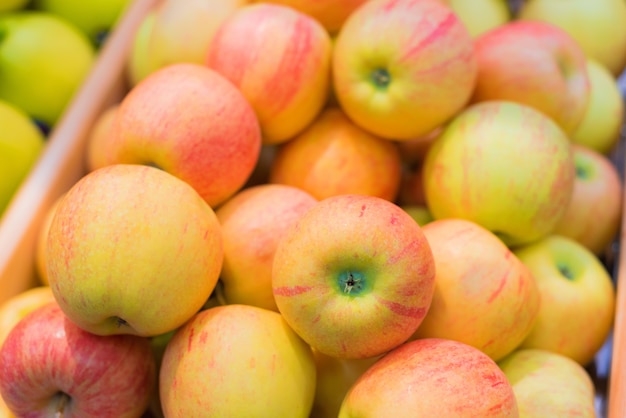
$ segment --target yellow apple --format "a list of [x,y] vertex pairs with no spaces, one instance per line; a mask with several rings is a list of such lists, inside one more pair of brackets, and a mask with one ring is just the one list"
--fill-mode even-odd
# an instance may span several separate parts
[[108,165],[105,157],[107,153],[106,148],[108,145],[108,137],[111,133],[113,122],[119,107],[119,103],[114,103],[105,109],[99,114],[91,127],[87,137],[86,152],[86,167],[89,172]]
[[466,25],[471,35],[475,38],[490,30],[506,23],[512,20],[512,15],[509,4],[507,0],[447,0],[448,4],[460,18],[462,22]]

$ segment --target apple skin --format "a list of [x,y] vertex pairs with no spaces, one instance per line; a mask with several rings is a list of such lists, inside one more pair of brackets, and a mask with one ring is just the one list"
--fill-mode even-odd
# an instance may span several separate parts
[[236,303],[252,305],[271,310],[278,311],[272,290],[272,268],[273,258],[279,241],[289,228],[297,222],[303,214],[316,204],[317,200],[307,192],[296,187],[281,185],[264,184],[244,189],[227,201],[216,210],[216,215],[221,226],[224,248],[224,262],[220,277],[222,295],[226,303]]
[[26,112],[29,116],[38,120],[49,126],[55,126],[75,93],[91,69],[95,60],[96,51],[85,35],[66,20],[45,12],[30,10],[24,10],[16,12],[0,14],[0,31],[3,35],[0,44],[0,99],[12,103]]
[[512,19],[511,9],[507,0],[476,0],[472,1],[462,0],[447,0],[448,5],[452,8],[466,26],[471,35],[475,38],[490,30],[510,22]]
[[88,135],[86,148],[86,165],[87,171],[92,171],[109,165],[106,161],[105,156],[105,152],[115,117],[119,108],[119,103],[114,103],[102,111],[97,117],[92,126]]
[[500,26],[478,37],[475,44],[475,54],[478,65],[478,76],[472,99],[472,103],[494,100],[508,100],[530,106],[542,112],[554,120],[567,134],[572,134],[584,117],[591,88],[586,66],[586,56],[576,41],[560,28],[541,22],[515,20]]
[[563,215],[573,193],[575,173],[570,140],[552,120],[533,108],[512,102],[492,101],[472,105],[454,119],[430,147],[423,168],[424,187],[427,204],[434,218],[461,218],[475,222],[496,234],[509,246],[515,246],[534,241],[550,233]]
[[281,239],[275,252],[272,275],[273,293],[280,312],[292,328],[313,348],[326,355],[341,358],[366,358],[380,355],[407,340],[422,322],[430,306],[434,290],[435,267],[432,252],[420,227],[403,209],[388,201],[374,196],[354,195],[338,195],[320,201],[303,215],[297,223]]
[[435,262],[435,290],[430,310],[412,338],[444,338],[462,342],[480,350],[496,361],[507,355],[520,345],[530,332],[538,315],[541,301],[538,288],[530,271],[509,249],[506,245],[493,234],[479,225],[462,219],[441,219],[429,223],[422,228],[432,250]]
[[617,166],[605,155],[581,145],[573,144],[572,148],[576,170],[576,178],[572,198],[563,216],[552,233],[574,239],[586,247],[595,254],[600,256],[617,236],[620,229],[622,217],[622,199],[623,185]]
[[253,109],[238,89],[218,73],[204,66],[190,63],[179,63],[157,70],[129,91],[120,103],[107,141],[100,141],[103,161],[107,164],[139,164],[154,165],[190,184],[206,201],[211,207],[216,207],[240,189],[252,173],[259,157],[261,145],[261,134],[259,124]]
[[273,144],[285,142],[300,132],[313,121],[326,103],[330,82],[330,63],[332,46],[330,36],[320,23],[311,17],[290,7],[268,3],[258,3],[241,7],[220,26],[209,46],[206,64],[221,74],[238,87],[255,110],[261,126],[264,144]]
[[310,412],[315,391],[316,371],[311,349],[287,324],[279,313],[252,306],[235,304],[211,308],[200,312],[175,333],[165,350],[160,371],[160,395],[165,417],[189,417],[193,416],[214,417],[266,416],[270,417],[307,418]]
[[587,59],[587,66],[591,87],[589,102],[583,119],[571,136],[572,143],[583,145],[603,154],[607,155],[614,150],[619,140],[626,109],[618,81],[608,69],[597,61],[592,59]]
[[599,259],[586,248],[572,239],[556,235],[551,235],[537,242],[529,244],[514,251],[517,256],[531,271],[534,276],[540,292],[542,301],[536,321],[531,332],[518,348],[532,348],[549,350],[570,357],[583,366],[589,365],[594,356],[604,343],[611,332],[616,306],[615,291],[611,276]]
[[595,389],[593,381],[587,371],[579,364],[568,357],[547,350],[531,349],[518,349],[497,363],[502,370],[513,387],[521,417],[535,417],[584,418],[597,418],[594,403]]
[[67,418],[76,417],[86,418],[91,417],[139,417],[146,410],[150,394],[156,382],[156,368],[148,339],[127,335],[102,337],[84,331],[67,318],[56,302],[51,302],[34,310],[22,319],[11,331],[0,350],[0,392],[6,403],[16,416],[54,416],[57,411],[62,410],[62,416]]
[[404,343],[386,354],[359,377],[346,396],[341,407],[338,418],[363,418],[389,416],[400,418],[408,417],[415,418],[452,417],[456,416],[490,418],[518,417],[518,411],[513,389],[496,363],[480,350],[457,341],[443,339],[429,338]]
[[399,150],[391,141],[375,136],[352,122],[339,107],[326,108],[301,134],[278,146],[270,171],[269,182],[297,187],[306,191],[319,200],[342,194],[359,194],[375,196],[391,201],[395,200],[400,186],[402,166]]
[[365,3],[353,12],[344,23],[336,38],[332,58],[333,86],[338,101],[346,113],[356,124],[381,137],[397,140],[409,140],[428,134],[459,112],[468,102],[475,84],[477,72],[473,40],[463,23],[447,5],[439,0],[414,1],[408,0],[373,0]]
[[148,337],[162,334],[177,328],[192,317],[208,299],[216,285],[223,262],[223,246],[220,225],[214,212],[198,194],[185,182],[161,170],[144,165],[112,165],[89,173],[72,186],[59,203],[48,231],[46,262],[49,282],[56,299],[67,316],[83,329],[98,335],[131,334]]
[[536,20],[546,22],[561,28],[569,33],[577,42],[588,57],[596,60],[604,65],[616,76],[620,75],[626,66],[626,3],[622,0],[570,0],[565,2],[557,0],[527,0],[523,1],[517,18],[523,20]]
[[0,99],[0,125],[2,129],[0,136],[0,218],[4,212],[22,183],[41,154],[45,145],[45,137],[24,111],[14,105]]
[[53,202],[48,208],[38,230],[37,235],[35,251],[35,267],[38,279],[40,283],[49,287],[49,283],[47,269],[47,241],[49,229],[55,214],[57,208],[64,195],[60,195]]

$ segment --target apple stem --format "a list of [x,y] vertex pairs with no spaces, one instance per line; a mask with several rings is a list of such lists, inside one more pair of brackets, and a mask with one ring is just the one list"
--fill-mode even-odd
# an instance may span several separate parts
[[64,411],[67,404],[70,399],[68,395],[65,393],[61,393],[59,401],[57,408],[57,410],[55,413],[54,418],[63,418],[64,416]]

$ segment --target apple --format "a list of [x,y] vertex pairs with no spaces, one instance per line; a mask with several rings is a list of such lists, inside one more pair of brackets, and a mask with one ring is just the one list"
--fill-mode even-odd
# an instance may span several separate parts
[[395,144],[388,140],[372,134],[353,123],[339,107],[325,108],[320,115],[300,134],[285,143],[279,145],[270,169],[269,182],[297,187],[306,191],[319,200],[341,194],[359,194],[376,196],[391,201],[395,200],[400,186],[402,165],[400,154]]
[[591,92],[588,105],[583,119],[571,136],[572,142],[583,145],[603,154],[607,155],[614,150],[619,140],[622,125],[625,120],[625,105],[617,79],[606,67],[595,60],[587,59],[587,66],[591,87]]
[[617,166],[607,156],[582,145],[572,144],[576,175],[572,198],[563,216],[554,229],[553,233],[574,239],[599,256],[603,253],[618,235],[621,226],[623,185]]
[[309,15],[319,21],[328,32],[332,35],[336,34],[341,28],[346,19],[361,5],[370,0],[261,0],[251,0],[251,3],[265,2],[287,6]]
[[10,203],[13,197],[43,151],[46,139],[42,133],[23,110],[5,101],[0,98],[0,125],[2,129],[0,133],[0,218]]
[[531,272],[509,249],[504,243],[488,230],[473,222],[461,219],[443,219],[430,222],[422,228],[431,248],[435,262],[435,290],[430,309],[412,338],[444,338],[462,342],[478,349],[497,361],[516,349],[529,334],[539,313],[541,301],[539,291]]
[[28,314],[39,307],[51,302],[55,301],[53,294],[49,286],[39,285],[23,291],[11,297],[0,304],[0,348],[8,334],[17,323]]
[[181,63],[170,65],[155,72],[131,89],[121,101],[106,141],[99,141],[102,160],[105,164],[143,164],[156,166],[188,183],[214,208],[238,191],[247,181],[258,161],[261,145],[261,134],[258,120],[251,106],[237,88],[217,72],[199,64]]
[[113,122],[119,108],[119,103],[113,103],[104,109],[96,118],[88,133],[86,141],[86,168],[88,172],[108,165],[105,158],[108,138],[111,133]]
[[456,416],[490,418],[518,417],[518,411],[513,389],[503,373],[494,361],[481,351],[468,345],[452,340],[429,338],[405,343],[395,348],[384,356],[362,374],[349,390],[340,409],[338,418],[391,416],[398,418],[410,417],[415,418],[450,417]]
[[573,38],[565,31],[557,27],[543,22],[523,21],[513,21],[491,30],[477,38],[475,54],[478,65],[478,76],[472,99],[472,103],[495,100],[507,100],[530,106],[542,112],[551,118],[568,134],[573,133],[584,116],[590,94],[590,83],[587,71],[585,54]]
[[541,240],[516,249],[514,253],[531,271],[538,285],[542,301],[536,321],[532,329],[519,348],[532,348],[549,350],[570,357],[583,366],[589,365],[597,351],[601,348],[611,332],[616,308],[615,291],[611,276],[597,256],[581,244],[569,238],[557,235],[551,235]]
[[125,11],[131,0],[92,0],[88,1],[78,0],[32,0],[32,6],[38,10],[58,16],[69,22],[84,33],[97,48],[101,45],[106,37],[114,27]]
[[149,166],[117,164],[105,167],[87,174],[71,187],[59,203],[49,228],[46,252],[48,279],[56,299],[67,316],[83,329],[98,335],[131,334],[148,337],[163,334],[180,326],[189,319],[203,306],[215,287],[223,263],[223,247],[220,225],[214,212],[190,185],[166,172]]
[[261,126],[264,144],[273,144],[285,142],[299,133],[316,118],[326,103],[330,81],[331,40],[329,34],[320,23],[313,18],[290,7],[268,3],[258,3],[241,7],[219,27],[209,46],[206,64],[236,85],[254,108]]
[[430,247],[419,225],[402,209],[389,201],[374,196],[345,194],[330,197],[320,201],[301,216],[300,220],[282,237],[274,255],[272,278],[273,291],[278,309],[290,326],[314,349],[326,355],[341,358],[367,358],[385,353],[408,339],[422,322],[430,306],[435,286],[435,265]]
[[224,245],[224,260],[220,278],[221,285],[219,288],[226,303],[235,303],[246,304],[276,311],[278,310],[272,290],[272,266],[274,254],[280,239],[317,201],[314,197],[302,189],[285,185],[263,184],[244,189],[228,200],[216,210],[216,215],[221,227]]
[[518,349],[497,363],[505,374],[513,388],[517,401],[520,417],[536,417],[540,416],[566,418],[596,418],[596,412],[594,404],[595,390],[594,384],[587,370],[570,358],[552,351],[536,349]]
[[316,367],[316,387],[315,396],[312,409],[309,418],[337,418],[341,405],[346,394],[359,377],[381,357],[377,356],[364,359],[343,359],[325,355],[313,349],[314,358]]
[[315,393],[316,369],[311,349],[287,324],[279,313],[248,305],[233,304],[211,308],[200,312],[175,333],[165,350],[159,376],[160,394],[164,415],[186,417],[197,416],[231,417],[258,416],[298,418],[308,418]]
[[511,9],[507,0],[475,0],[471,1],[463,0],[447,0],[448,4],[466,26],[471,35],[475,38],[490,30],[510,22],[513,18]]
[[354,11],[344,23],[336,38],[332,59],[333,86],[338,101],[348,116],[358,125],[378,136],[396,140],[409,140],[428,134],[446,122],[467,105],[475,85],[477,70],[473,39],[459,17],[445,3],[438,0],[413,1],[409,0],[373,0],[365,3]]
[[461,218],[475,222],[494,233],[510,247],[534,241],[552,232],[564,213],[573,193],[575,172],[570,140],[554,121],[532,107],[500,100],[475,104],[467,108],[450,123],[430,147],[423,168],[424,187],[427,204],[434,218]]
[[48,274],[47,271],[47,242],[49,229],[59,204],[63,197],[63,194],[56,198],[50,206],[46,210],[41,223],[37,232],[35,251],[35,268],[39,282],[44,285],[49,286]]
[[54,126],[91,69],[95,60],[95,49],[84,34],[64,19],[48,13],[29,10],[17,11],[0,15],[0,84],[0,99],[11,103],[25,111],[29,116],[38,120],[49,126]]
[[596,60],[604,65],[616,76],[622,73],[626,65],[626,3],[622,0],[570,0],[565,2],[558,0],[524,0],[520,8],[518,18],[524,20],[533,20],[546,22],[559,27],[568,32],[577,42],[588,57]]
[[148,339],[130,335],[98,336],[82,330],[64,315],[57,303],[51,302],[34,310],[21,320],[10,332],[0,350],[0,393],[11,411],[17,416],[110,417],[139,417],[147,408],[149,396],[156,381],[156,368]]
[[132,38],[132,42],[126,63],[125,74],[125,78],[131,88],[135,86],[142,80],[158,68],[156,63],[151,62],[152,57],[149,50],[150,39],[156,18],[156,10],[152,9],[144,15],[139,25]]

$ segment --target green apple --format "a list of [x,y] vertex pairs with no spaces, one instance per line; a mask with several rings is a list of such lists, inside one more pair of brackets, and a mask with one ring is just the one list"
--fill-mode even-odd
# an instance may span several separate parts
[[523,2],[519,14],[519,19],[538,20],[547,22],[563,29],[571,35],[580,45],[588,57],[596,60],[604,65],[616,76],[620,75],[626,65],[626,2],[622,0],[528,0]]
[[27,114],[20,109],[4,101],[0,100],[0,143],[0,217],[6,208],[17,190],[42,152],[45,143],[45,139],[42,133],[30,119]]
[[71,320],[85,330],[100,335],[131,334],[149,337],[166,333],[180,326],[200,310],[215,288],[223,261],[222,237],[219,223],[214,212],[190,185],[168,173],[150,166],[138,165],[112,165],[90,172],[68,190],[58,205],[48,231],[46,262],[49,283],[62,309]]
[[291,327],[316,350],[324,354],[340,358],[366,358],[379,355],[407,340],[422,322],[430,306],[434,290],[435,265],[430,247],[419,225],[401,208],[384,199],[372,196],[343,194],[321,200],[301,216],[298,222],[283,235],[274,254],[272,285],[277,307]]
[[572,142],[583,145],[606,155],[613,151],[618,141],[624,119],[625,106],[617,79],[603,64],[593,59],[587,59],[587,68],[591,88],[588,106],[581,122],[571,136]]
[[521,417],[596,418],[596,413],[594,403],[595,387],[589,373],[579,364],[568,357],[552,351],[536,349],[518,349],[497,363],[513,387],[519,411]]
[[142,20],[139,27],[134,35],[130,53],[128,58],[126,72],[129,83],[132,87],[136,85],[151,73],[157,69],[157,66],[150,61],[150,55],[148,51],[149,42],[156,18],[156,12],[153,10],[145,15]]
[[94,45],[99,46],[106,36],[114,27],[116,23],[132,0],[91,0],[87,1],[81,0],[33,0],[33,5],[36,9],[59,16],[66,20],[79,29],[89,38]]
[[0,0],[0,13],[5,12],[9,12],[17,10],[20,10],[26,7],[30,1],[31,0]]
[[551,232],[563,215],[573,192],[575,173],[570,140],[554,121],[533,108],[512,102],[492,101],[471,105],[456,117],[433,142],[426,157],[423,170],[426,201],[434,219],[455,217],[474,221],[497,235],[510,247],[537,240]]
[[572,239],[557,235],[551,235],[541,240],[517,249],[514,253],[533,273],[540,292],[542,301],[536,322],[525,340],[520,344],[519,348],[533,348],[549,350],[570,357],[583,366],[589,365],[597,352],[602,346],[611,332],[616,306],[615,291],[611,276],[597,256],[585,247]]
[[511,11],[507,0],[475,0],[471,1],[465,0],[447,0],[448,4],[466,26],[468,30],[473,37],[477,37],[481,35],[485,32],[508,22],[512,19]]
[[34,11],[23,11],[0,15],[0,99],[7,101],[23,109],[27,114],[49,126],[54,126],[91,69],[95,58],[95,50],[85,35],[65,20],[49,13]]

